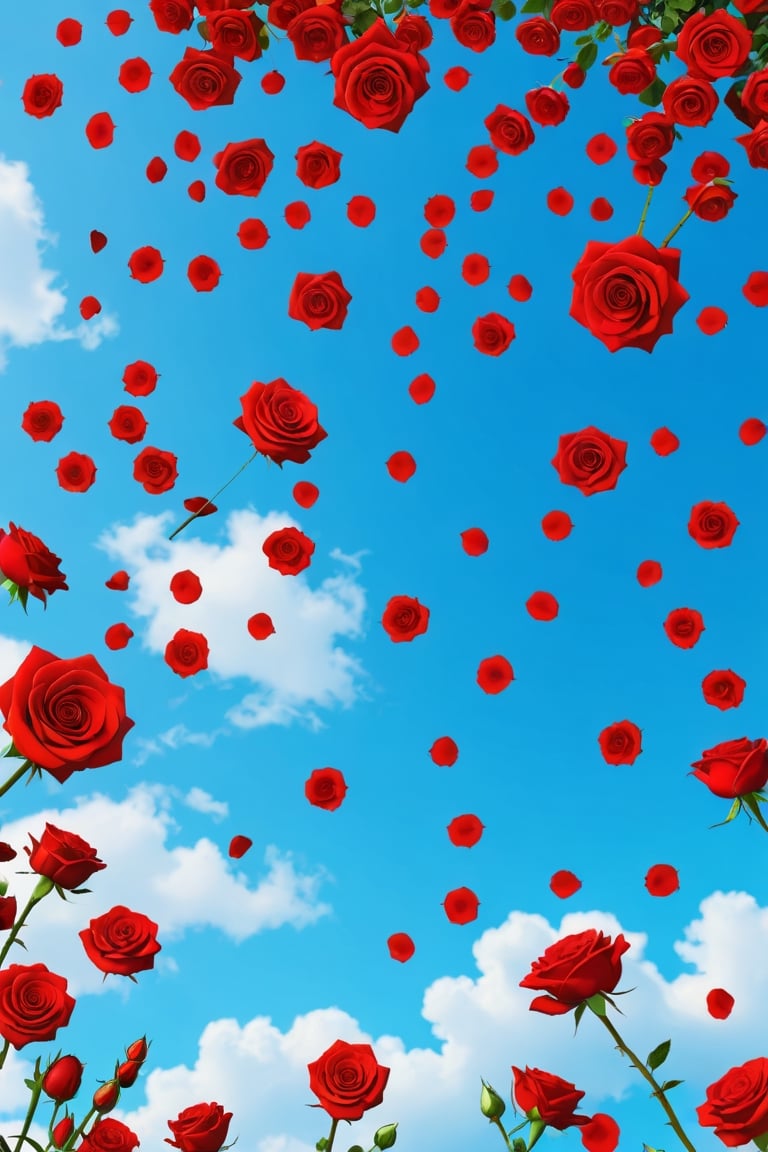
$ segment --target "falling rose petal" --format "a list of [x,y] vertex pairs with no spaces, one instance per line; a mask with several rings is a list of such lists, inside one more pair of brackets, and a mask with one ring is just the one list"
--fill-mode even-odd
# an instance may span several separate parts
[[296,230],[302,230],[311,219],[311,213],[308,205],[303,201],[294,201],[285,206],[284,215],[285,221],[290,227]]
[[436,291],[430,287],[423,287],[416,292],[415,301],[417,308],[426,313],[433,313],[438,309],[440,302],[440,297]]
[[415,473],[416,469],[416,463],[412,455],[406,451],[397,451],[386,462],[387,469],[391,477],[397,481],[403,483],[407,482]]
[[312,805],[328,811],[336,810],[341,804],[348,789],[343,775],[339,770],[332,768],[314,769],[305,784],[305,796]]
[[114,37],[121,36],[127,33],[133,20],[128,11],[124,10],[113,10],[108,14],[105,22],[108,29]]
[[480,254],[474,253],[467,256],[462,263],[462,277],[469,284],[473,286],[477,286],[487,281],[490,274],[490,265],[486,257]]
[[81,42],[82,32],[82,25],[78,20],[71,18],[64,18],[58,25],[56,31],[56,38],[63,47],[70,47],[76,45]]
[[664,864],[658,864],[651,867],[645,877],[645,885],[651,896],[658,897],[665,897],[680,889],[678,871],[670,865]]
[[187,275],[190,283],[197,292],[210,292],[218,286],[221,276],[221,270],[217,262],[211,257],[204,255],[199,255],[188,264]]
[[91,230],[90,235],[90,245],[93,252],[97,253],[103,249],[108,243],[108,239],[105,234],[97,230]]
[[264,92],[268,95],[274,95],[279,93],[285,86],[285,79],[279,71],[274,70],[262,76],[261,85]]
[[601,165],[607,163],[616,155],[618,148],[616,143],[611,137],[604,133],[599,133],[591,138],[586,145],[586,152],[590,160],[597,165]]
[[164,179],[167,173],[168,169],[167,165],[161,157],[157,156],[151,159],[146,168],[146,176],[149,182],[154,183],[159,183]]
[[128,265],[132,278],[144,284],[157,280],[163,274],[164,262],[162,256],[158,249],[151,246],[143,246],[133,252],[128,261]]
[[702,682],[702,691],[706,703],[722,710],[738,707],[742,703],[746,686],[746,681],[730,669],[714,671],[708,674]]
[[590,213],[593,219],[597,221],[602,222],[609,220],[614,214],[614,209],[610,202],[604,197],[597,197],[592,202],[590,208]]
[[420,246],[423,253],[433,259],[437,259],[444,254],[447,244],[447,237],[443,229],[435,228],[431,228],[422,234],[420,241]]
[[664,622],[663,626],[668,638],[675,646],[685,649],[689,649],[695,646],[705,628],[702,614],[695,609],[685,608],[679,608],[670,612]]
[[358,195],[351,198],[347,205],[347,218],[354,225],[362,228],[367,227],[371,224],[375,217],[376,211],[376,206],[373,200],[366,196]]
[[137,57],[124,61],[120,68],[118,78],[119,83],[127,92],[134,94],[146,90],[151,82],[152,71],[147,61],[140,57]]
[[493,190],[487,189],[473,191],[470,197],[470,206],[473,211],[478,212],[483,212],[489,209],[493,202],[495,194]]
[[104,639],[105,645],[111,650],[120,650],[125,648],[130,640],[135,634],[126,623],[121,622],[113,625],[108,628],[105,634]]
[[80,301],[79,309],[81,316],[85,321],[89,320],[101,312],[102,308],[100,301],[94,296],[86,296]]
[[570,213],[574,205],[574,198],[564,187],[559,187],[550,191],[547,195],[546,202],[549,209],[552,213],[560,216],[564,216]]
[[516,273],[510,280],[508,286],[509,295],[515,300],[519,302],[525,302],[530,299],[533,290],[532,286],[525,276]]
[[706,999],[707,1010],[714,1019],[727,1019],[730,1015],[735,1003],[734,997],[724,989],[720,988],[710,990],[707,994]]
[[250,617],[247,622],[247,629],[252,638],[258,641],[264,640],[276,632],[273,622],[269,614],[265,613],[257,613]]
[[739,437],[744,444],[748,446],[753,446],[760,442],[764,437],[768,429],[763,421],[757,418],[749,418],[742,423],[739,429]]
[[561,870],[554,873],[550,880],[549,887],[555,895],[562,899],[567,899],[582,887],[581,881],[577,878],[575,874],[567,870]]
[[714,335],[721,331],[726,327],[728,320],[728,314],[721,308],[714,306],[709,306],[702,309],[696,319],[697,327],[706,335]]
[[228,850],[228,855],[234,859],[239,859],[243,857],[253,845],[252,839],[244,835],[238,834],[231,839]]
[[85,133],[89,142],[94,149],[101,149],[109,146],[113,143],[115,126],[109,114],[105,112],[94,114],[89,120],[85,129]]
[[411,937],[405,933],[396,933],[388,937],[387,945],[391,958],[399,961],[403,963],[408,961],[415,954],[415,946]]
[[556,510],[546,514],[542,519],[541,524],[543,533],[549,540],[556,541],[562,541],[570,535],[573,525],[568,514],[562,511]]
[[470,848],[477,844],[482,837],[484,826],[477,816],[473,814],[464,814],[453,819],[447,828],[449,838],[454,846]]
[[202,147],[198,136],[191,131],[183,130],[178,133],[174,142],[174,152],[179,159],[186,162],[193,162],[200,155]]
[[768,306],[768,272],[764,271],[752,271],[742,289],[743,294],[748,301],[753,305],[757,307],[764,307]]
[[442,767],[452,766],[456,763],[459,753],[458,744],[450,737],[444,736],[436,739],[429,751],[430,756],[435,764]]
[[124,570],[118,570],[105,582],[105,586],[112,590],[124,591],[128,589],[130,580],[129,574]]
[[620,1127],[611,1116],[601,1113],[595,1113],[587,1124],[579,1126],[579,1132],[582,1143],[587,1152],[614,1152],[618,1146],[620,1137]]
[[293,486],[292,493],[294,499],[299,506],[306,509],[313,506],[319,496],[319,488],[311,482],[305,481],[299,481]]
[[81,493],[85,492],[94,484],[97,470],[93,460],[89,455],[72,452],[59,460],[56,471],[59,486],[66,491]]
[[206,194],[206,188],[205,183],[201,180],[196,180],[189,185],[187,191],[189,196],[194,202],[201,203],[205,200]]
[[465,167],[470,173],[478,178],[484,179],[495,173],[499,166],[496,150],[489,145],[479,145],[470,149]]
[[0,842],[0,862],[8,862],[16,858],[18,854],[7,842]]
[[663,575],[662,566],[656,561],[649,560],[641,562],[637,569],[636,577],[639,584],[643,587],[650,587],[660,582]]
[[455,924],[466,924],[477,919],[479,903],[477,896],[470,888],[462,887],[451,891],[446,895],[443,905],[448,920]]
[[449,196],[440,194],[432,196],[424,205],[424,217],[433,229],[443,229],[449,225],[455,217],[456,209],[454,200]]
[[443,78],[446,85],[452,91],[457,92],[463,89],[469,81],[471,74],[463,66],[455,66],[448,69],[445,73]]
[[179,603],[184,604],[194,603],[201,597],[203,589],[199,577],[192,571],[187,569],[175,573],[171,579],[169,587],[174,600]]
[[530,616],[534,619],[540,621],[551,621],[557,617],[559,610],[559,604],[555,597],[550,593],[543,591],[538,591],[533,593],[526,603],[526,608]]
[[658,455],[664,457],[669,455],[676,451],[680,446],[680,442],[677,436],[666,427],[655,430],[650,439],[651,446]]
[[218,511],[217,506],[202,496],[193,497],[185,499],[183,503],[185,509],[192,514],[200,516],[205,516],[210,515]]
[[481,689],[488,694],[498,694],[505,690],[514,679],[513,668],[507,659],[499,654],[482,660],[478,668],[476,680]]
[[249,250],[261,249],[265,246],[269,239],[270,235],[261,219],[249,218],[242,222],[237,234],[239,240],[242,247]]
[[419,340],[415,331],[409,326],[404,326],[395,332],[391,339],[391,345],[394,352],[399,356],[404,357],[410,355],[418,349],[419,345]]
[[598,738],[600,749],[606,763],[616,766],[633,764],[642,751],[641,742],[641,730],[632,722],[625,720],[613,724],[603,729]]
[[430,401],[434,395],[436,387],[434,380],[428,374],[424,373],[416,377],[409,386],[409,394],[414,402],[419,405],[424,404]]
[[461,532],[462,547],[467,554],[474,557],[484,554],[488,550],[489,544],[488,536],[481,528],[471,528]]

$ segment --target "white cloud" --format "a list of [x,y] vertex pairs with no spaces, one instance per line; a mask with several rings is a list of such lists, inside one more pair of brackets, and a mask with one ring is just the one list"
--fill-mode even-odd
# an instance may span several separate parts
[[103,981],[103,974],[89,962],[77,933],[93,919],[119,903],[146,915],[160,926],[158,938],[163,947],[155,966],[175,971],[173,942],[190,928],[215,927],[237,943],[266,930],[289,924],[299,929],[313,923],[332,910],[318,899],[319,886],[326,875],[321,868],[312,874],[297,873],[290,855],[269,844],[264,850],[264,868],[254,887],[245,876],[243,863],[230,860],[210,839],[202,838],[190,846],[165,847],[168,833],[179,829],[172,815],[172,790],[159,785],[137,785],[121,803],[99,794],[76,798],[74,807],[44,810],[2,826],[2,837],[20,852],[16,860],[2,867],[8,881],[13,876],[13,892],[22,908],[35,884],[35,875],[13,874],[27,865],[23,845],[30,846],[29,832],[39,839],[46,822],[80,835],[98,851],[109,867],[94,874],[87,884],[91,894],[69,897],[66,903],[53,894],[40,904],[22,934],[30,955],[56,956],[56,971],[67,978],[72,996],[115,989],[127,996],[130,983],[116,976]]
[[210,814],[216,821],[225,818],[229,813],[229,805],[225,802],[215,800],[209,793],[198,787],[193,787],[183,798],[185,804],[189,807],[204,814]]
[[[14,676],[19,666],[29,653],[32,646],[27,642],[0,635],[0,684],[4,683],[9,679]],[[7,742],[11,741],[9,736]]]
[[[159,655],[179,627],[204,633],[210,643],[209,670],[220,679],[244,677],[257,687],[228,710],[227,717],[237,727],[248,728],[301,721],[316,728],[323,724],[316,709],[351,705],[360,694],[361,664],[337,640],[360,636],[366,596],[353,572],[327,578],[314,587],[311,568],[293,578],[270,569],[260,545],[276,529],[297,524],[290,514],[272,511],[263,517],[250,510],[232,511],[226,522],[226,543],[208,543],[189,535],[171,542],[166,537],[172,521],[168,515],[138,517],[131,526],[119,526],[102,535],[98,545],[131,572],[132,612],[146,622],[142,637],[144,645]],[[177,604],[168,589],[172,575],[188,568],[197,574],[204,588],[201,598],[191,605]],[[265,641],[254,641],[245,627],[250,616],[262,612],[269,614],[277,631]],[[162,737],[144,746],[143,757],[158,751]]]
[[56,241],[46,230],[42,205],[31,181],[28,167],[23,161],[9,161],[0,155],[0,371],[5,366],[7,349],[12,346],[27,347],[48,340],[78,339],[83,347],[89,350],[97,348],[103,338],[115,335],[119,329],[115,316],[103,313],[88,322],[79,322],[73,330],[61,323],[67,304],[64,290],[56,284],[59,273],[43,265],[46,248]]

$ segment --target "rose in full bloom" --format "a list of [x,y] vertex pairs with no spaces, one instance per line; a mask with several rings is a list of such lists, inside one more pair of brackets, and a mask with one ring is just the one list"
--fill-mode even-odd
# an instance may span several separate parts
[[647,164],[668,153],[674,144],[674,124],[665,114],[654,112],[648,112],[627,127],[627,153],[632,160]]
[[87,929],[83,929],[79,934],[87,955],[94,965],[103,973],[130,976],[135,973],[153,968],[155,955],[162,949],[156,938],[158,925],[141,913],[134,912],[122,905],[117,905],[101,916],[91,920]]
[[750,74],[740,94],[740,99],[743,109],[752,119],[754,123],[764,120],[768,120],[768,68],[763,68]]
[[713,222],[719,221],[727,215],[734,203],[737,196],[727,185],[715,184],[702,185],[687,188],[684,199],[695,215],[701,219]]
[[591,28],[597,21],[597,13],[592,0],[555,0],[550,13],[550,18],[553,24],[561,31],[585,31]]
[[767,118],[761,119],[750,133],[735,138],[746,150],[748,162],[753,168],[768,168],[768,113]]
[[18,1050],[27,1044],[51,1041],[55,1038],[57,1030],[68,1025],[76,1001],[67,992],[67,980],[52,972],[41,962],[30,965],[11,964],[7,969],[0,971],[0,1036]]
[[164,657],[165,661],[172,670],[181,677],[186,677],[206,669],[208,665],[209,648],[205,634],[179,628],[166,646]]
[[328,60],[347,42],[344,19],[340,11],[332,3],[319,6],[313,5],[296,15],[287,26],[287,35],[293,46],[296,59],[317,62]]
[[528,91],[525,96],[526,107],[531,118],[537,123],[543,126],[554,126],[563,122],[570,108],[569,102],[566,94],[549,87],[542,87]]
[[578,432],[559,436],[558,452],[552,461],[563,483],[575,486],[587,496],[615,488],[620,474],[626,467],[626,456],[627,442],[615,439],[591,426]]
[[130,444],[141,441],[146,433],[147,421],[139,409],[134,406],[122,405],[115,409],[108,423],[112,437]]
[[701,760],[692,764],[694,770],[691,774],[705,784],[715,796],[732,800],[740,796],[760,791],[768,781],[768,739],[750,741],[746,737],[719,744],[703,752]]
[[506,689],[512,682],[514,678],[513,666],[502,654],[482,659],[478,667],[476,680],[481,689],[488,694],[498,694]]
[[680,608],[671,611],[664,622],[664,629],[671,642],[680,648],[689,649],[695,646],[705,628],[702,615],[696,609]]
[[570,315],[604,343],[612,353],[622,347],[637,347],[650,353],[660,336],[671,333],[673,316],[690,297],[678,282],[680,250],[668,248],[657,249],[643,237],[634,235],[614,244],[589,241],[572,275],[575,285],[571,303]]
[[208,29],[211,37],[213,50],[224,57],[236,57],[245,61],[254,61],[262,55],[262,49],[259,40],[259,34],[264,24],[254,12],[242,12],[230,7],[223,11],[211,14],[207,19]]
[[611,725],[603,730],[598,738],[600,747],[603,757],[608,764],[615,765],[633,764],[638,756],[642,751],[640,729],[630,721],[625,720]]
[[480,902],[476,894],[466,886],[449,891],[446,895],[443,905],[447,919],[454,924],[467,924],[477,919],[478,911]]
[[391,1069],[378,1064],[372,1048],[366,1044],[350,1044],[342,1040],[338,1040],[315,1061],[308,1065],[310,1090],[316,1095],[322,1107],[333,1120],[360,1120],[366,1111],[382,1103],[384,1091]]
[[426,77],[428,63],[420,53],[411,51],[388,30],[384,21],[379,19],[356,40],[343,45],[331,56],[331,70],[335,78],[334,105],[345,111],[370,129],[380,128],[398,132],[418,99],[426,92],[429,86]]
[[25,83],[22,94],[22,102],[26,113],[39,119],[53,115],[56,109],[61,106],[63,94],[63,85],[60,79],[54,74],[40,74],[31,76]]
[[203,51],[187,46],[182,60],[177,63],[169,78],[177,93],[182,96],[193,110],[202,110],[213,106],[230,105],[234,102],[235,93],[242,77],[232,65],[231,58],[211,50]]
[[674,123],[686,127],[696,127],[705,126],[711,121],[719,102],[718,94],[710,82],[704,79],[686,75],[672,80],[667,86],[662,97],[662,102],[665,113]]
[[337,330],[342,327],[347,315],[347,309],[352,297],[345,287],[338,272],[332,271],[323,274],[297,273],[290,295],[288,305],[288,314],[291,318],[304,322],[313,332],[322,328]]
[[702,691],[706,702],[722,710],[738,707],[742,702],[747,682],[730,669],[714,671],[708,674],[702,682]]
[[78,1147],[78,1152],[133,1152],[140,1144],[139,1138],[122,1122],[109,1117],[98,1119],[89,1132],[82,1140]]
[[270,534],[263,542],[262,549],[268,560],[269,567],[284,575],[296,575],[310,566],[312,555],[315,549],[314,542],[294,527],[286,527]]
[[124,390],[134,396],[145,396],[151,394],[155,389],[159,375],[152,365],[145,361],[138,360],[126,366],[122,379],[124,384]]
[[216,154],[213,159],[218,171],[215,180],[215,185],[228,195],[258,196],[273,168],[274,156],[263,138],[254,138],[245,141],[229,143],[222,152]]
[[97,469],[92,458],[84,453],[71,452],[59,460],[56,470],[57,479],[60,487],[66,491],[82,493],[88,490],[95,482]]
[[255,381],[248,391],[240,398],[243,412],[233,423],[249,436],[257,450],[279,465],[287,460],[304,464],[310,457],[310,450],[328,435],[318,422],[318,410],[305,394],[294,388],[280,377],[267,384]]
[[134,460],[133,477],[140,483],[148,494],[155,495],[162,494],[173,487],[178,476],[177,465],[177,457],[172,453],[148,446],[141,451]]
[[80,1087],[84,1066],[75,1055],[65,1055],[55,1060],[48,1068],[43,1077],[42,1084],[43,1091],[52,1099],[58,1103],[63,1103],[72,1099],[77,1093]]
[[382,625],[393,642],[412,641],[416,636],[424,634],[427,630],[430,613],[428,608],[420,603],[417,599],[407,596],[393,596],[388,602],[382,618]]
[[132,278],[143,284],[155,281],[163,274],[164,262],[161,252],[154,247],[146,245],[136,249],[129,258],[128,264]]
[[219,1152],[226,1139],[233,1113],[224,1111],[223,1105],[213,1102],[194,1105],[181,1111],[175,1121],[167,1121],[173,1135],[173,1140],[165,1138],[165,1142],[183,1152]]
[[575,1110],[585,1093],[576,1089],[574,1084],[566,1081],[555,1075],[536,1069],[531,1069],[526,1065],[524,1073],[520,1068],[513,1066],[512,1070],[514,1077],[514,1097],[521,1111],[527,1114],[538,1108],[539,1117],[546,1124],[560,1131],[572,1126],[580,1126],[589,1123],[590,1117],[576,1114]]
[[510,155],[518,155],[527,149],[534,141],[534,135],[532,127],[527,118],[521,113],[504,105],[499,104],[494,111],[485,118],[484,122],[494,146],[501,151]]
[[191,27],[194,17],[194,11],[191,0],[150,0],[149,7],[152,12],[157,28],[161,31],[177,34],[187,30]]
[[515,36],[524,51],[529,54],[551,56],[558,51],[560,44],[560,37],[559,32],[555,24],[541,16],[537,16],[520,22],[515,29]]
[[298,149],[295,157],[297,164],[296,175],[303,184],[314,189],[330,186],[338,181],[340,177],[340,165],[342,154],[329,146],[314,140],[311,144],[302,146]]
[[486,51],[496,40],[496,18],[494,12],[490,10],[485,0],[463,0],[450,20],[451,31],[459,44],[476,52]]
[[752,46],[752,34],[743,21],[723,10],[717,10],[708,14],[700,10],[687,15],[684,23],[678,32],[675,53],[686,64],[690,76],[711,80],[734,75],[746,61]]
[[652,84],[656,77],[656,69],[653,60],[645,49],[632,47],[620,54],[613,64],[608,75],[609,82],[622,94],[639,94]]
[[347,791],[347,786],[343,775],[338,769],[328,768],[314,769],[305,783],[305,795],[311,805],[330,811],[336,810],[341,804]]
[[107,675],[92,655],[63,660],[34,645],[13,677],[0,686],[0,707],[5,717],[3,724],[19,753],[50,773],[62,784],[74,771],[109,765],[122,757],[122,739],[135,722],[125,715],[125,694],[123,689],[109,682]]
[[395,32],[395,38],[409,47],[411,51],[419,52],[430,46],[433,40],[433,34],[429,23],[424,17],[407,12],[398,20]]
[[704,1127],[713,1126],[717,1137],[728,1147],[742,1146],[768,1133],[768,1058],[758,1057],[731,1069],[722,1077],[706,1089],[706,1102],[696,1108],[700,1126]]
[[31,870],[41,876],[46,877],[63,889],[72,890],[86,882],[96,872],[105,868],[106,864],[98,858],[96,850],[77,834],[62,830],[47,821],[39,841],[29,833],[33,848],[25,847]]
[[51,595],[57,590],[68,590],[65,576],[59,569],[61,558],[53,554],[39,538],[10,522],[8,531],[0,530],[0,577],[10,581],[45,603],[47,595]]
[[516,334],[514,326],[507,318],[498,313],[493,312],[477,318],[472,327],[474,346],[478,351],[486,355],[499,356],[508,349]]
[[50,442],[62,428],[64,418],[59,405],[52,401],[39,401],[30,403],[24,413],[22,419],[21,427],[35,442]]
[[551,1015],[565,1014],[597,993],[607,994],[614,990],[622,975],[621,955],[631,946],[621,933],[614,940],[592,928],[581,933],[570,935],[548,947],[540,958],[533,962],[531,971],[520,983],[521,987],[544,991],[550,995],[535,997],[529,1009]]
[[722,502],[714,503],[707,500],[696,504],[692,509],[688,525],[689,535],[703,548],[711,549],[729,546],[739,525],[739,521],[728,505]]

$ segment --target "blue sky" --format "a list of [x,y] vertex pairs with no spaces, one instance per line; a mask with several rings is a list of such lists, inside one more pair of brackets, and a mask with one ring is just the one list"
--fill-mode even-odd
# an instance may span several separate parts
[[[645,196],[624,153],[622,120],[642,106],[615,93],[597,65],[560,128],[536,128],[535,146],[481,181],[464,168],[469,148],[488,141],[483,119],[501,102],[522,110],[527,89],[550,82],[564,64],[523,54],[507,24],[483,56],[461,48],[437,21],[428,90],[398,134],[371,132],[332,105],[332,78],[280,42],[244,72],[234,106],[192,113],[166,78],[195,35],[160,35],[144,6],[123,38],[106,31],[107,5],[44,3],[3,13],[7,51],[1,67],[0,284],[5,480],[3,515],[38,535],[60,556],[71,590],[2,616],[0,651],[4,681],[33,643],[66,658],[91,651],[125,692],[134,722],[121,764],[15,789],[2,800],[0,836],[19,848],[48,821],[84,835],[108,864],[70,908],[49,899],[23,934],[30,954],[67,977],[78,1006],[56,1045],[88,1062],[82,1104],[130,1042],[145,1033],[154,1041],[144,1073],[116,1111],[151,1148],[183,1106],[215,1099],[234,1113],[230,1133],[255,1152],[307,1152],[328,1127],[308,1090],[305,1066],[337,1038],[369,1041],[392,1073],[383,1104],[348,1134],[367,1148],[377,1125],[398,1119],[401,1147],[498,1147],[478,1111],[481,1074],[507,1097],[512,1063],[561,1074],[586,1092],[580,1112],[609,1112],[621,1124],[621,1148],[673,1146],[661,1113],[593,1020],[548,1019],[531,1012],[519,981],[554,939],[590,927],[627,935],[620,1031],[640,1054],[671,1037],[667,1075],[685,1080],[672,1099],[698,1150],[721,1146],[694,1118],[708,1083],[764,1051],[766,978],[760,963],[768,934],[764,831],[745,820],[710,831],[728,809],[687,773],[702,751],[723,740],[765,735],[764,442],[747,448],[737,435],[744,419],[764,416],[761,315],[740,290],[766,257],[754,222],[765,181],[733,140],[743,129],[722,107],[707,130],[685,130],[650,210],[645,236],[658,244],[683,213],[692,160],[706,147],[727,155],[739,200],[724,222],[689,221],[678,237],[689,300],[651,356],[632,348],[613,354],[570,318],[571,271],[589,240],[618,240],[635,232]],[[305,466],[253,463],[217,502],[220,510],[167,543],[189,496],[212,493],[249,456],[249,442],[232,424],[249,383],[281,376],[315,400],[328,435]],[[80,949],[79,928],[118,902],[157,919],[163,952],[136,984],[96,972]],[[551,463],[560,435],[593,425],[630,445],[616,490],[588,498],[561,483]],[[296,272],[338,271],[353,298],[343,330],[312,332],[286,315]],[[212,156],[229,142],[264,136],[277,160],[258,199],[225,196],[214,187]],[[294,523],[317,544],[310,569],[295,579],[268,570],[259,545],[270,530]],[[692,505],[725,500],[741,522],[731,547],[704,551],[686,532]],[[431,609],[429,631],[411,644],[391,644],[379,621],[391,595],[413,595]],[[315,192],[295,179],[295,150],[316,139],[343,153],[341,182]],[[163,662],[164,645],[179,626],[207,633],[211,669],[182,681]],[[132,478],[132,460],[145,444],[176,453],[180,476],[172,491],[152,498]],[[35,1050],[10,1056],[0,1083],[0,1131],[15,1133]],[[435,262],[420,252],[424,202],[439,192],[457,201],[445,254]],[[18,96],[28,75],[53,71],[65,82],[63,107],[41,122],[25,116]],[[601,728],[627,718],[643,729],[643,752],[633,766],[607,766],[596,743]],[[350,790],[337,812],[316,810],[304,798],[305,778],[324,765],[342,770]],[[498,360],[474,351],[471,324],[493,310],[514,322],[517,339]],[[739,711],[720,712],[703,702],[702,677],[728,667],[749,685]],[[33,443],[19,427],[29,401],[55,399],[67,419],[51,444]],[[661,628],[668,611],[685,605],[702,611],[707,631],[691,652],[672,647]],[[59,489],[54,467],[71,450],[94,456],[97,483],[82,496]],[[106,422],[121,403],[137,404],[150,423],[143,445],[113,441]],[[516,676],[506,693],[487,697],[474,682],[479,660],[501,652]],[[134,401],[121,387],[126,364],[148,359],[162,375],[153,395]],[[129,279],[127,258],[145,243],[161,249],[166,271],[149,286]],[[440,903],[458,886],[472,887],[482,903],[475,923],[450,925]],[[210,254],[224,273],[215,292],[196,294],[185,277],[190,258]],[[148,91],[130,96],[116,82],[121,61],[139,54],[154,70]],[[463,812],[478,814],[486,831],[472,850],[453,847],[445,827]],[[205,588],[198,604],[177,606],[167,589],[171,574],[192,568]],[[680,891],[653,899],[642,880],[656,862],[679,869]],[[113,146],[92,151],[83,125],[101,110],[117,124]],[[262,251],[243,251],[235,233],[249,216],[262,218],[272,237]],[[524,603],[536,589],[555,594],[561,613],[551,624],[530,619]],[[344,206],[354,194],[375,199],[377,218],[367,230],[351,226]],[[539,522],[553,508],[568,512],[575,526],[567,541],[547,541]],[[488,256],[492,275],[481,287],[464,283],[460,264],[473,251]],[[391,480],[384,463],[397,450],[412,452],[418,471],[405,485]],[[175,158],[172,141],[182,128],[199,134],[203,152],[192,165]],[[461,753],[452,769],[433,765],[428,748],[442,734],[454,737]],[[599,168],[584,153],[595,132],[616,138],[619,154]],[[725,986],[737,1001],[728,1021],[708,1017],[705,994]],[[709,338],[694,323],[704,305],[726,309],[729,327]],[[53,35],[63,15],[83,20],[83,43],[64,50]],[[260,646],[246,634],[246,619],[269,610],[278,632]],[[558,868],[574,871],[584,886],[563,902],[547,886]],[[410,932],[417,952],[404,966],[388,957],[387,936]],[[410,323],[421,342],[410,358],[393,355],[391,334]],[[459,533],[480,526],[491,540],[485,556],[466,556]],[[108,651],[103,632],[123,620],[136,632],[125,651]],[[422,371],[435,377],[435,398],[417,407],[407,386]],[[680,450],[661,459],[648,442],[662,425],[678,434]],[[547,211],[546,192],[564,185],[576,199],[568,217]],[[312,222],[295,232],[282,219],[286,203],[307,200]],[[304,511],[290,495],[297,479],[320,487],[317,505]],[[634,572],[648,558],[663,564],[663,581],[644,590]],[[456,63],[473,73],[463,92],[449,92],[441,76]],[[419,313],[413,296],[428,284],[442,296],[436,314]],[[506,286],[516,272],[534,284],[530,302],[513,302]],[[83,326],[77,304],[88,293],[102,300],[102,316]],[[280,95],[265,96],[258,81],[272,67],[287,77]],[[119,567],[133,574],[129,592],[107,591],[103,582]],[[169,163],[165,181],[152,186],[143,171],[155,154]],[[471,212],[468,198],[480,186],[496,192],[488,212]],[[615,206],[610,222],[593,222],[588,205],[602,195]],[[239,862],[226,857],[232,835],[255,841]],[[105,251],[93,256],[87,238],[94,227],[110,237]],[[4,866],[12,890],[23,896],[30,881]],[[193,179],[207,182],[204,204],[187,197]]]

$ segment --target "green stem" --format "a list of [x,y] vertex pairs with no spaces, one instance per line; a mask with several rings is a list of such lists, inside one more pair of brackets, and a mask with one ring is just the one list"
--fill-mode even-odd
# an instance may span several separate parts
[[7,1039],[5,1043],[0,1051],[0,1069],[2,1069],[9,1049],[10,1043]]
[[331,1152],[339,1120],[334,1118],[332,1122],[326,1147],[325,1152]]
[[180,525],[172,532],[168,539],[173,540],[182,530],[203,513],[204,509],[210,505],[245,469],[260,453],[256,450],[254,453],[212,497],[208,499],[204,505],[196,512],[191,515]]
[[670,1124],[680,1140],[688,1152],[695,1152],[695,1148],[686,1135],[675,1113],[660,1086],[652,1074],[639,1059],[635,1053],[626,1045],[608,1017],[600,1014],[599,1018],[608,1030],[616,1043],[617,1047],[627,1055],[633,1064],[654,1090],[653,1095],[657,1096],[661,1105],[668,1116]]
[[507,1148],[508,1152],[512,1152],[512,1145],[509,1140],[499,1117],[491,1117],[491,1123],[495,1124],[501,1134]]
[[1,968],[13,942],[16,938],[32,908],[46,896],[54,887],[53,882],[46,877],[41,877],[22,912],[15,922],[3,947],[0,951],[0,966]]
[[697,203],[699,198],[702,194],[710,186],[704,183],[699,190],[693,202],[676,226],[672,230],[661,243],[660,248],[665,248],[694,212]]
[[27,770],[36,766],[28,759],[23,762],[20,768],[12,774],[0,788],[0,797],[10,790],[11,787],[20,780]]
[[31,1095],[31,1099],[26,1117],[15,1147],[15,1152],[21,1152],[22,1146],[32,1121],[42,1090],[41,1083],[36,1083]]
[[651,184],[649,186],[647,195],[640,219],[638,228],[636,233],[638,236],[642,236],[647,216],[653,195],[655,186]]
[[64,1146],[64,1150],[71,1150],[76,1142],[83,1133],[85,1128],[93,1116],[97,1114],[98,1110],[94,1106],[87,1114],[79,1126],[75,1128]]

